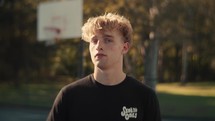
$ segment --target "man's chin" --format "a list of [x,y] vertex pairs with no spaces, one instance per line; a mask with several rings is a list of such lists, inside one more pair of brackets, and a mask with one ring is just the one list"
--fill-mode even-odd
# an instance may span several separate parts
[[106,70],[107,68],[107,66],[103,64],[99,63],[95,65],[95,67],[100,69],[101,70]]

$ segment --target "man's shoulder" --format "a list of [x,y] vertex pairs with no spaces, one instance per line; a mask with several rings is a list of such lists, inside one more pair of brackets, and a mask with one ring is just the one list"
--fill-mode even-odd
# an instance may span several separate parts
[[155,91],[150,87],[143,83],[145,82],[141,81],[140,81],[136,79],[131,76],[127,76],[127,80],[128,79],[130,84],[128,85],[133,85],[133,86],[135,89],[141,91],[139,92],[151,93],[155,93]]
[[92,85],[91,76],[92,75],[87,75],[89,76],[86,76],[71,83],[66,85],[61,89],[64,91],[66,91],[73,90],[81,88],[85,88],[91,85]]

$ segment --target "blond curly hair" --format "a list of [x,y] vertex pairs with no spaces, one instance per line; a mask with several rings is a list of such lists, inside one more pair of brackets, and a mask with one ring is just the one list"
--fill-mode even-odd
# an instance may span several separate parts
[[83,25],[82,30],[82,39],[87,42],[89,42],[91,38],[90,38],[95,32],[99,30],[104,31],[110,31],[115,30],[119,31],[122,35],[124,42],[132,43],[132,34],[133,30],[129,20],[124,17],[117,14],[111,13],[107,13],[105,14],[100,16],[94,17],[89,18],[85,24]]

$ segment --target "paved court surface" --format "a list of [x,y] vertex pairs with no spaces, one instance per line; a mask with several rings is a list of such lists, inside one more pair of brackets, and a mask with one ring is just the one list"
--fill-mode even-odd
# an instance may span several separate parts
[[[22,107],[12,107],[4,106],[0,106],[0,121],[45,121],[49,111],[48,107],[47,109],[36,108]],[[164,119],[161,121],[194,121],[196,120],[176,119]]]
[[0,121],[45,121],[46,118],[48,114],[48,109],[36,109],[20,107],[0,107]]

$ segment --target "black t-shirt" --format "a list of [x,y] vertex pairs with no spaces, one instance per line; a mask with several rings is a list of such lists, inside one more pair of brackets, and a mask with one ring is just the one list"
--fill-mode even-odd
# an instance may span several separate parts
[[94,80],[93,76],[91,75],[86,77],[68,85],[62,88],[55,100],[55,101],[47,119],[47,121],[161,121],[160,111],[159,106],[158,100],[155,92],[150,88],[146,86],[140,82],[132,78],[133,77],[126,76],[125,80],[119,84],[112,86],[103,85]]

